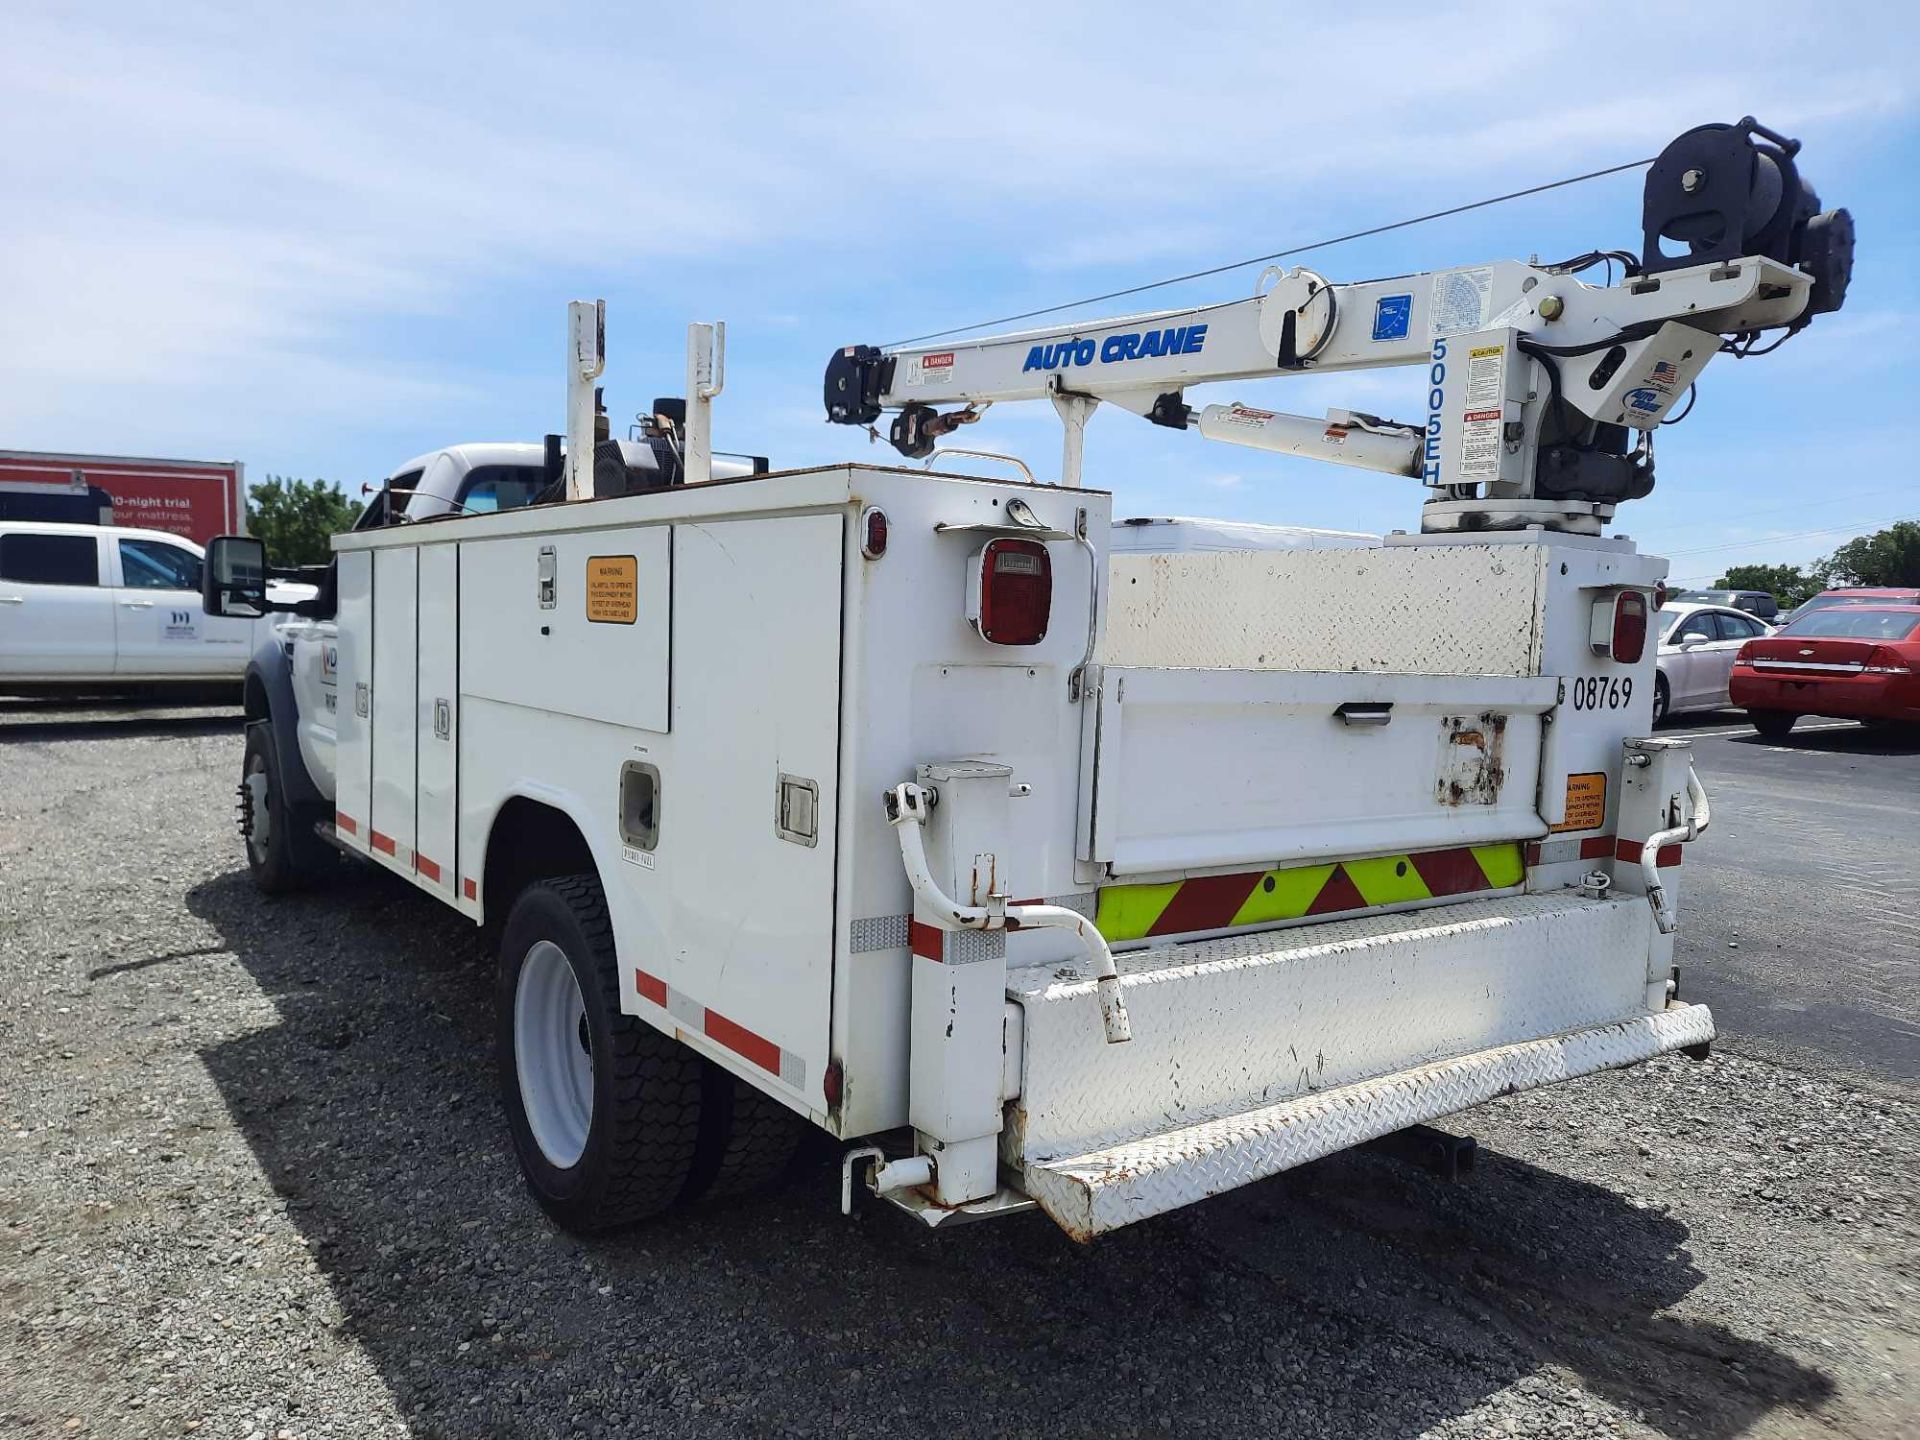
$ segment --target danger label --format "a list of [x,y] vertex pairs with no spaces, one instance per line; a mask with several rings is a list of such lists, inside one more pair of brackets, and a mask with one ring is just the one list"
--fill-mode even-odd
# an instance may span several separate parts
[[1501,409],[1467,411],[1462,418],[1462,439],[1459,472],[1462,477],[1492,477],[1497,475],[1501,441]]
[[922,355],[908,357],[905,371],[904,384],[913,386],[945,383],[951,379],[955,361],[955,352],[935,352]]
[[1607,775],[1603,772],[1573,773],[1567,777],[1565,796],[1565,816],[1562,822],[1551,827],[1553,832],[1583,831],[1601,828],[1606,824]]
[[1276,418],[1277,413],[1237,404],[1228,406],[1220,417],[1222,422],[1230,425],[1253,428],[1263,428]]
[[586,563],[585,612],[587,620],[596,623],[633,624],[637,619],[638,604],[637,561],[634,555],[589,557]]

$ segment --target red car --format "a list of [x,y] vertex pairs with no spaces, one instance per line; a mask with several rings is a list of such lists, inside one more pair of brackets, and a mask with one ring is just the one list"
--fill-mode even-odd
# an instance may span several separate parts
[[1821,591],[1799,605],[1780,624],[1788,623],[1818,609],[1840,604],[1920,604],[1920,587],[1845,587]]
[[1731,704],[1744,708],[1757,731],[1770,738],[1786,736],[1799,716],[1810,715],[1855,719],[1892,726],[1920,728],[1920,604],[1882,602],[1835,605],[1803,613],[1770,636],[1750,641],[1738,651],[1729,685]]

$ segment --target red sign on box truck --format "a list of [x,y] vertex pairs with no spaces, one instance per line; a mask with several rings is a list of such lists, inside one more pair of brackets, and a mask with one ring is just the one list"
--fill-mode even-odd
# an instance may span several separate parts
[[141,458],[42,452],[0,451],[0,518],[64,520],[150,528],[180,535],[203,545],[216,535],[245,531],[244,467],[240,462]]

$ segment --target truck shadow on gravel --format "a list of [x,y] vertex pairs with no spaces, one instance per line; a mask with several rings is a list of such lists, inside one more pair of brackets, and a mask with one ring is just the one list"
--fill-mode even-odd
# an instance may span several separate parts
[[522,1190],[494,1093],[489,968],[475,931],[384,875],[352,874],[320,896],[265,903],[237,872],[193,888],[187,908],[213,925],[280,1012],[281,1023],[208,1050],[202,1059],[339,1302],[341,1330],[373,1360],[419,1436],[1005,1434],[1413,1436],[1514,1385],[1578,1436],[1603,1428],[1575,1385],[1676,1436],[1735,1437],[1775,1408],[1816,1409],[1833,1389],[1827,1376],[1718,1326],[1661,1314],[1700,1283],[1678,1221],[1592,1185],[1484,1151],[1476,1178],[1454,1188],[1374,1154],[1346,1154],[1081,1248],[1032,1215],[936,1236],[871,1203],[843,1220],[833,1168],[820,1164],[774,1196],[670,1217],[618,1238],[586,1244],[553,1229]]

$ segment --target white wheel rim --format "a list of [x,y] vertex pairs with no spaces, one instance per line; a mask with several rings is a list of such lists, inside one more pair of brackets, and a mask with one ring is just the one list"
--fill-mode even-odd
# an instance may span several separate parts
[[264,859],[268,852],[271,836],[271,815],[268,793],[269,782],[263,755],[254,755],[244,777],[248,807],[248,843],[256,859]]
[[532,945],[523,961],[516,988],[514,1022],[515,1062],[523,1107],[534,1138],[548,1162],[562,1170],[576,1165],[585,1149],[593,1111],[593,1069],[583,997],[565,953],[551,941],[541,940]]

